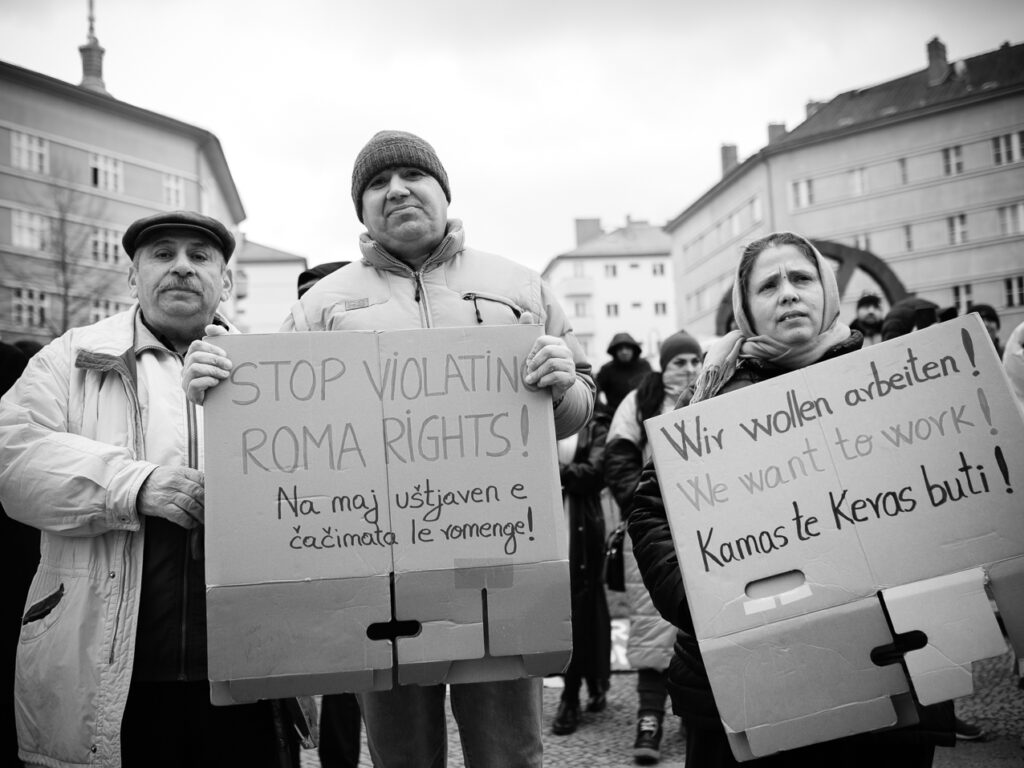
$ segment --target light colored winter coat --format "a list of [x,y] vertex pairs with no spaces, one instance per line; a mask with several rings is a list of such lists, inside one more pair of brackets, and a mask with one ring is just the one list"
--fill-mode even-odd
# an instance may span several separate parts
[[351,263],[319,280],[294,306],[281,331],[342,330],[379,330],[512,324],[528,322],[542,324],[545,334],[561,337],[573,353],[577,381],[554,411],[556,433],[559,438],[575,433],[590,419],[595,391],[590,366],[561,307],[547,285],[535,271],[500,256],[465,248],[461,221],[450,220],[443,240],[418,270],[412,270],[365,234],[359,239],[363,260]]
[[[20,757],[28,763],[59,767],[120,765],[120,729],[132,673],[142,569],[144,519],[136,511],[136,494],[156,465],[145,460],[142,408],[137,387],[135,339],[137,306],[87,327],[72,329],[37,353],[16,385],[0,400],[0,498],[9,517],[41,529],[40,562],[26,601],[26,620],[18,643],[15,704]],[[160,408],[149,402],[151,428],[179,429],[186,406],[180,385],[181,361],[176,355],[162,354],[146,364],[149,374],[170,377],[147,391],[177,392],[181,398]]]

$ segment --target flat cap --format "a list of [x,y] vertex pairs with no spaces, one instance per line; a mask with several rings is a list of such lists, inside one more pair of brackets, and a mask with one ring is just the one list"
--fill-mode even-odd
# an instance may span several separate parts
[[137,249],[151,239],[162,230],[172,229],[196,231],[206,236],[222,251],[225,261],[229,260],[235,248],[235,240],[226,227],[220,222],[210,217],[191,211],[182,211],[178,211],[159,213],[138,219],[129,226],[122,239],[122,245],[130,257],[134,259]]

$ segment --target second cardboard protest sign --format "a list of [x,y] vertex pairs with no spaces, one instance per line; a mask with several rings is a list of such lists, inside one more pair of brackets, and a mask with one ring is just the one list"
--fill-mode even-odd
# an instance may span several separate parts
[[1024,519],[1020,514],[1024,484],[1024,429],[994,351],[977,317],[967,317],[813,366],[646,421],[696,632],[727,731],[743,738],[732,743],[740,759],[895,723],[897,718],[889,699],[908,690],[898,667],[879,668],[869,658],[874,646],[892,641],[878,598],[885,590],[1024,556]]
[[488,679],[540,673],[564,666],[570,644],[566,548],[549,393],[528,390],[522,382],[523,365],[539,330],[535,325],[502,327],[219,337],[234,365],[230,379],[210,392],[206,406],[207,570],[211,676],[223,702],[284,695],[391,687],[395,683]]

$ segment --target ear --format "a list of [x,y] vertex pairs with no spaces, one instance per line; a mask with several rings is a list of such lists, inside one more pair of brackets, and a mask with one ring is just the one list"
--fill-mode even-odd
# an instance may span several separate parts
[[136,265],[134,260],[130,263],[127,278],[130,296],[133,298],[138,298],[138,282]]
[[231,269],[225,266],[222,276],[223,285],[222,283],[221,302],[223,303],[228,301],[232,295],[233,285],[233,273]]

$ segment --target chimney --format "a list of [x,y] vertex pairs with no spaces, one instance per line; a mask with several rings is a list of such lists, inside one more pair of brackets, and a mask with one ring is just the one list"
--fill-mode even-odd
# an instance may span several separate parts
[[725,176],[738,165],[737,145],[733,144],[721,144],[721,157],[722,175]]
[[80,87],[98,93],[109,96],[104,84],[102,73],[102,62],[105,50],[98,42],[94,30],[94,23],[93,0],[89,1],[89,20],[88,42],[79,47],[83,69],[83,77]]
[[579,219],[575,219],[576,235],[576,243],[577,247],[604,234],[601,226],[600,219]]
[[928,63],[928,84],[930,88],[941,84],[948,78],[949,66],[946,55],[946,46],[936,37],[927,43]]
[[783,138],[787,134],[785,123],[768,123],[768,143],[773,144]]
[[806,119],[810,118],[818,112],[827,102],[812,100],[808,100],[806,104]]

